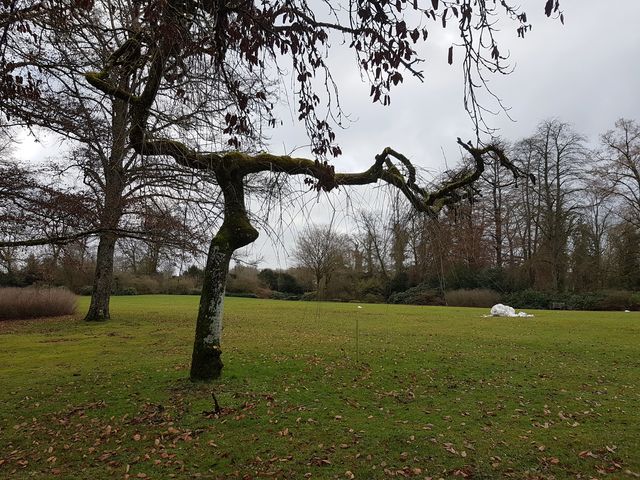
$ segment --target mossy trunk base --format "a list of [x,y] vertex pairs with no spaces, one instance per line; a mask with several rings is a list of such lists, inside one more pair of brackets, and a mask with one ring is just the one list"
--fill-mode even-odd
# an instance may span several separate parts
[[109,320],[110,318],[108,307],[105,309],[90,309],[84,319],[84,321],[91,322],[100,322]]
[[221,357],[222,352],[220,348],[210,347],[206,348],[194,349],[192,357],[190,376],[192,381],[205,381],[214,380],[220,378],[222,373],[223,365]]

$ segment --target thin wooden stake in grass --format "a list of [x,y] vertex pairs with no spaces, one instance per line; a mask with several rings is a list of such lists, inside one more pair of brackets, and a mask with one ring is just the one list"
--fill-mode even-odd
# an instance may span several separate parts
[[221,412],[221,408],[219,404],[215,395],[215,392],[212,392],[212,397],[214,404],[214,412],[215,414],[219,414]]
[[[357,314],[356,317],[356,362],[359,363],[359,314]],[[359,309],[363,308],[360,306],[358,306],[358,310]]]
[[214,392],[212,390],[211,394],[214,405],[214,409],[210,411],[203,411],[202,414],[206,416],[208,418],[213,418],[211,417],[217,418],[222,412],[222,408],[221,408],[217,399]]
[[356,362],[360,363],[359,362],[359,320],[357,316],[356,318]]

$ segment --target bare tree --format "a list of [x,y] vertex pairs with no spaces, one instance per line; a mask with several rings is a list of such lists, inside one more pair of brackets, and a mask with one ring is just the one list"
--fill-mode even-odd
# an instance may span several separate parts
[[406,227],[408,220],[411,215],[411,207],[407,204],[405,199],[400,192],[396,191],[392,198],[391,205],[390,231],[392,240],[391,243],[391,256],[393,260],[394,273],[397,276],[405,273],[405,262],[407,257],[408,239],[408,231]]
[[49,252],[48,267],[50,272],[54,270],[63,254],[65,245],[80,238],[75,232],[91,229],[91,203],[89,198],[81,192],[77,192],[70,188],[45,184],[41,171],[26,167],[15,161],[0,161],[0,257],[9,275],[14,271],[16,263],[20,257],[20,248],[29,246],[42,248],[47,243]]
[[[10,227],[10,220],[14,219],[18,215],[15,205],[12,204],[11,199],[15,194],[16,182],[21,182],[26,172],[21,172],[12,164],[14,147],[13,142],[8,130],[4,124],[4,122],[0,122],[0,238],[14,238],[18,233],[13,223]],[[7,246],[0,246],[0,267],[6,271],[10,278],[13,274],[17,259],[17,247]]]
[[[483,206],[487,209],[492,226],[490,236],[495,257],[495,265],[498,269],[502,269],[504,264],[504,254],[505,242],[508,238],[508,232],[509,222],[508,217],[510,214],[507,210],[508,194],[509,190],[515,185],[514,179],[506,175],[504,171],[495,163],[491,163],[480,180],[478,188],[488,191],[488,196]],[[496,139],[496,143],[501,144],[503,149],[509,150],[508,146],[505,146],[503,141]]]
[[602,166],[596,169],[596,174],[605,180],[609,189],[621,202],[622,209],[620,213],[622,218],[640,228],[640,124],[633,120],[625,119],[620,119],[615,123],[615,128],[602,135],[601,142],[603,149],[600,155]]
[[573,228],[581,205],[577,200],[577,193],[581,190],[580,174],[586,168],[587,152],[584,145],[584,138],[573,130],[569,124],[554,119],[545,121],[539,124],[536,134],[530,138],[520,142],[517,147],[518,163],[528,173],[537,179],[537,183],[526,182],[522,191],[523,199],[524,218],[527,226],[524,241],[527,261],[530,262],[532,278],[535,270],[536,280],[543,287],[556,291],[561,291],[565,288],[568,254],[568,240]]
[[382,214],[378,212],[361,211],[357,219],[358,226],[362,233],[359,235],[365,258],[367,274],[371,276],[380,273],[385,280],[390,278],[388,261],[390,256],[391,238],[391,232],[385,223],[381,218]]
[[[338,233],[329,226],[309,226],[302,231],[296,239],[295,248],[293,252],[293,256],[299,266],[304,267],[313,272],[319,297],[322,298],[326,292],[332,276],[338,269],[344,267],[347,247],[347,240],[345,236]],[[324,279],[324,289],[322,283]]]
[[[582,283],[599,289],[605,287],[607,274],[605,266],[605,257],[607,249],[608,236],[614,224],[615,197],[609,189],[605,179],[591,171],[584,180],[585,184],[581,201],[582,207],[580,214],[580,220],[583,226],[583,234],[588,242],[587,249],[590,260],[589,271]],[[574,258],[576,257],[574,245]]]
[[607,259],[609,273],[608,284],[616,288],[622,288],[632,290],[636,290],[640,289],[640,229],[630,222],[623,221],[612,226],[609,232],[608,252]]
[[[30,9],[26,2],[14,1],[3,5],[4,20],[8,23],[4,31],[0,65],[8,94],[1,96],[0,105],[13,124],[29,127],[35,136],[42,130],[53,132],[68,141],[69,156],[53,165],[63,180],[79,180],[85,196],[93,200],[93,219],[85,229],[40,237],[41,243],[54,242],[57,249],[62,242],[89,235],[98,237],[95,272],[90,306],[85,319],[91,321],[108,320],[116,243],[121,238],[148,239],[148,245],[158,245],[157,230],[140,221],[158,197],[179,200],[182,208],[191,205],[210,220],[201,223],[213,225],[220,214],[216,197],[209,186],[216,181],[208,173],[178,168],[162,160],[147,163],[128,143],[130,127],[129,103],[122,99],[104,96],[103,92],[84,81],[82,73],[100,68],[103,60],[123,45],[127,38],[126,32],[135,28],[141,13],[139,4],[125,0],[95,2],[91,8],[42,2]],[[157,133],[164,129],[189,128],[196,123],[207,131],[207,139],[220,134],[220,121],[208,122],[224,104],[212,108],[210,102],[204,100],[208,92],[200,80],[186,75],[181,83],[191,85],[195,107],[186,115],[171,93],[158,92],[158,102],[173,116],[169,126],[165,116],[158,116],[151,128]],[[120,88],[134,88],[138,81],[136,69],[118,68]],[[34,44],[32,34],[40,39]]]

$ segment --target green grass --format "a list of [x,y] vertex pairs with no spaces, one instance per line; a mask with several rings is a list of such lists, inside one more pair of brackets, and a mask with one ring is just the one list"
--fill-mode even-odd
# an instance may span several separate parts
[[[114,297],[111,322],[87,325],[80,320],[86,298],[75,318],[0,323],[0,478],[53,478],[76,479],[129,478],[317,478],[476,478],[554,479],[571,478],[635,478],[640,472],[640,315],[636,313],[536,312],[536,318],[512,319],[482,318],[480,309],[366,305],[269,301],[227,298],[224,337],[224,378],[216,384],[191,384],[187,379],[197,298],[172,296]],[[218,417],[202,413],[212,410],[212,390],[225,410]],[[360,325],[360,362],[355,361],[355,318]]]

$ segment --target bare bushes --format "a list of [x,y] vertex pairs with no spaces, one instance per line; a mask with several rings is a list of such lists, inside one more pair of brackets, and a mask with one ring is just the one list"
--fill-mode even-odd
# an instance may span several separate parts
[[500,294],[494,290],[486,289],[461,289],[446,292],[445,295],[447,305],[461,307],[491,307],[500,302]]
[[69,315],[75,312],[77,304],[77,298],[75,294],[63,288],[0,288],[0,320],[17,319],[21,319]]

